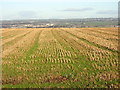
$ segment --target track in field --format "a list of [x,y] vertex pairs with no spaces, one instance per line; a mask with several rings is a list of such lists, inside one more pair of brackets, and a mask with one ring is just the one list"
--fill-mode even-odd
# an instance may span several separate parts
[[118,78],[119,80],[118,71],[118,48],[117,50],[118,42],[118,32],[117,28],[41,28],[39,29],[4,29],[2,38],[3,42],[2,46],[3,50],[2,53],[2,79],[3,87],[27,88],[50,87],[69,88],[73,87],[76,88],[80,87],[81,88],[87,88],[85,87],[92,88],[99,88],[97,87],[104,88],[109,88],[111,87],[118,88]]

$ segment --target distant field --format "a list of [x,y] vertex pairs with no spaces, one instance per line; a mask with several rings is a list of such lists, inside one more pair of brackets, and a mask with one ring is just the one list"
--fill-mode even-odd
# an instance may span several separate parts
[[2,42],[2,78],[3,88],[12,88],[10,87],[17,88],[45,88],[43,87],[50,88],[56,87],[59,88],[112,88],[118,88],[118,82],[119,78],[118,69],[118,29],[116,28],[41,28],[35,29],[29,28],[31,29],[3,29],[2,32],[2,38],[1,36]]

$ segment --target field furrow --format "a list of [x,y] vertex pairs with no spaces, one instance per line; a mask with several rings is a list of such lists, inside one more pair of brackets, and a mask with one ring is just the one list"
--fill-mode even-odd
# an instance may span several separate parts
[[12,32],[12,30],[10,33],[4,34],[3,32],[2,38],[3,40],[8,39],[9,39],[23,33],[27,31],[25,30],[16,30]]
[[110,40],[114,43],[116,43],[118,40],[118,36],[110,35],[107,34],[107,35],[101,33],[95,32],[89,29],[90,30],[80,29],[74,29],[77,30],[79,32],[88,34],[89,35],[97,37],[108,40]]
[[93,29],[95,28],[90,28],[87,30],[91,30],[95,32],[103,34],[108,35],[118,36],[118,28],[99,28]]
[[[3,46],[2,57],[2,86],[6,88],[12,87],[13,88],[55,88],[53,87],[62,88],[71,88],[69,87],[76,88],[99,88],[97,87],[105,88],[114,87],[118,88],[118,82],[119,78],[118,69],[118,56],[117,45],[115,41],[111,40],[110,39],[110,38],[115,39],[118,41],[117,36],[113,35],[112,32],[116,33],[117,31],[118,30],[112,31],[114,30],[108,31],[104,31],[105,28],[102,29],[102,33],[98,33],[98,31],[102,28],[93,28],[93,29],[97,29],[95,33],[93,30],[92,32],[92,28],[36,28],[31,28],[29,29],[23,29],[25,30],[20,29],[19,33],[20,34],[16,33],[18,29],[14,32],[14,30],[10,31],[9,29],[4,30],[3,35],[4,33],[6,37],[10,35],[7,39],[3,39],[4,41],[2,45]],[[111,35],[104,36],[108,33]]]
[[74,32],[71,30],[67,31],[67,30],[64,31],[69,32],[67,33],[71,34],[79,38],[80,39],[85,40],[83,41],[89,42],[94,45],[104,48],[108,49],[112,51],[118,51],[118,47],[117,49],[118,43],[116,42],[117,43],[113,43],[113,42],[108,40],[102,39],[101,38],[89,35],[88,35],[85,33],[78,32],[74,31]]

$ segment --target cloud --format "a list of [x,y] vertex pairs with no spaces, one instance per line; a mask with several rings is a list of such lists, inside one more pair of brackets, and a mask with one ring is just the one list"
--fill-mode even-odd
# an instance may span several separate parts
[[104,10],[102,11],[98,11],[97,14],[117,14],[119,12],[116,10]]
[[37,13],[34,11],[22,11],[17,14],[22,18],[27,19],[27,18],[31,19],[32,18],[36,18],[37,17]]
[[83,8],[79,9],[75,8],[68,8],[70,9],[60,10],[62,11],[66,11],[77,12],[81,12],[95,10],[92,8]]

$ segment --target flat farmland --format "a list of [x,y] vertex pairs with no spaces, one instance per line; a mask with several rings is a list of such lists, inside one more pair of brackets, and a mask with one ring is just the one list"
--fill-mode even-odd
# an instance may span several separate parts
[[2,29],[2,38],[1,36],[2,42],[2,87],[5,88],[56,88],[110,88],[118,88],[119,77],[118,68],[118,39],[119,41],[118,34],[118,28],[23,28],[19,29]]

